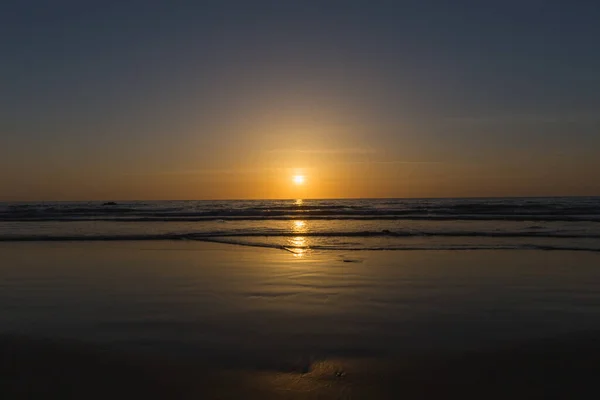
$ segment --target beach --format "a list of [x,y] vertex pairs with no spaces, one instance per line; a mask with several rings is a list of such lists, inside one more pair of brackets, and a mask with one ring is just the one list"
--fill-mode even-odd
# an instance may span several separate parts
[[7,1],[1,4],[0,123],[0,400],[25,399],[589,399],[600,398],[600,178],[600,47],[600,1],[245,1]]
[[[78,391],[77,381],[127,386],[132,392],[164,397],[168,392],[184,398],[209,394],[209,398],[238,398],[241,393],[260,398],[393,398],[400,394],[414,396],[447,392],[473,394],[484,387],[500,387],[486,394],[533,395],[550,391],[590,389],[598,358],[600,277],[596,274],[600,253],[588,252],[523,250],[349,251],[314,251],[298,254],[286,250],[189,241],[66,242],[0,243],[2,253],[0,308],[3,356],[2,390],[15,397],[47,386],[50,393]],[[81,385],[80,389],[89,391],[94,384]]]

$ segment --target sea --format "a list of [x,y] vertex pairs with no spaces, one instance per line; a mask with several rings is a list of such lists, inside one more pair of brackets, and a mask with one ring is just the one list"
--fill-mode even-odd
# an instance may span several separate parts
[[126,352],[157,354],[227,368],[286,370],[298,364],[305,372],[321,360],[366,358],[404,360],[407,356],[505,348],[527,342],[581,334],[596,340],[600,328],[600,197],[555,197],[551,198],[367,199],[194,201],[9,202],[0,204],[0,335],[91,343]]
[[0,241],[194,241],[217,242],[235,245],[275,248],[301,255],[316,251],[339,250],[381,250],[396,251],[419,250],[523,250],[528,249],[600,252],[600,197],[546,197],[540,198],[379,199],[321,199],[198,201],[21,202],[0,203]]

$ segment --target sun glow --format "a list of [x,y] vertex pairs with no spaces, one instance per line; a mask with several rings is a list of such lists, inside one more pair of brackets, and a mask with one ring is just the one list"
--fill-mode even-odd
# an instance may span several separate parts
[[305,177],[302,175],[296,175],[294,176],[293,177],[293,183],[297,185],[301,185],[304,184],[305,180]]

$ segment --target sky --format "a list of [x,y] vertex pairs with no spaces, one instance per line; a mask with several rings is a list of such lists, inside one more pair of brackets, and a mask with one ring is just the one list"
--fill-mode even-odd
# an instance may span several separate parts
[[[600,1],[465,1],[243,0],[201,1],[120,1],[5,0],[0,7],[0,201],[80,200],[397,197],[458,197],[600,195],[600,23]],[[302,186],[293,183],[295,174],[306,177]]]

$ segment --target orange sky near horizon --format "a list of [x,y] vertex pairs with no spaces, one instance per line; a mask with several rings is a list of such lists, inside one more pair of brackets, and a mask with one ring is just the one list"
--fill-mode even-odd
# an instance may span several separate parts
[[[231,168],[196,170],[173,170],[138,172],[125,172],[92,170],[80,171],[40,171],[25,182],[10,182],[10,177],[5,174],[0,182],[0,200],[6,201],[73,200],[195,200],[208,199],[261,199],[395,197],[406,198],[445,197],[493,197],[514,196],[597,195],[600,191],[600,184],[594,178],[594,169],[580,170],[571,163],[555,163],[553,169],[524,160],[520,162],[491,164],[460,162],[360,161],[348,161],[338,154],[321,152],[317,157],[298,152],[299,157],[290,157],[290,166],[267,163],[260,166],[235,166]],[[294,184],[293,177],[297,175],[305,176],[305,182],[301,185]],[[303,156],[312,161],[302,164],[297,160]]]

